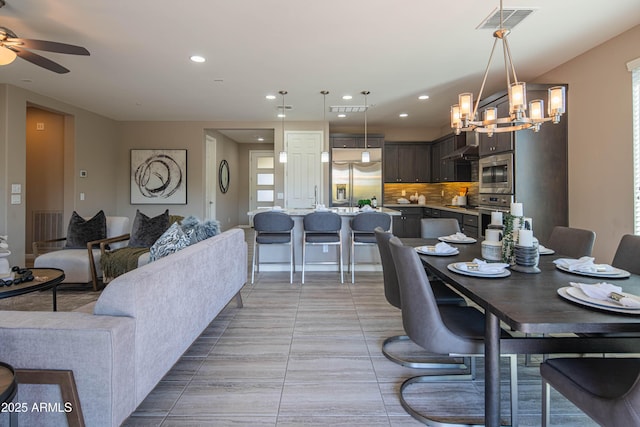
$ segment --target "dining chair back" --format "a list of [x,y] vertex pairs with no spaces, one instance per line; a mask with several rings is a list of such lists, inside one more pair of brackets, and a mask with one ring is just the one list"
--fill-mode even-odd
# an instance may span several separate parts
[[[482,356],[484,352],[485,315],[473,306],[438,305],[430,286],[426,273],[417,253],[413,247],[403,245],[397,237],[393,237],[389,240],[390,248],[395,265],[400,289],[403,326],[410,339],[428,352],[445,355],[473,355]],[[409,378],[402,385],[400,391],[400,400],[404,409],[415,418],[425,423],[434,421],[410,405],[406,399],[404,394],[409,385],[442,379],[451,379],[446,376],[437,376],[429,375]],[[510,360],[511,406],[511,426],[518,426],[517,367],[517,354],[506,355]],[[502,338],[510,338],[509,333],[502,329]]]
[[355,283],[355,250],[356,246],[369,245],[377,245],[374,229],[379,227],[386,231],[391,229],[391,216],[383,212],[363,212],[358,214],[350,221],[351,235],[351,245],[349,254],[351,277],[351,282]]
[[288,214],[281,212],[265,211],[257,213],[253,218],[254,236],[252,271],[252,275],[251,282],[253,285],[256,268],[259,270],[260,263],[259,258],[259,245],[289,245],[290,249],[289,264],[290,262],[290,283],[293,283],[293,274],[295,270],[293,240],[293,235],[294,221]]
[[[304,284],[305,278],[305,264],[339,264],[340,280],[344,284],[343,277],[342,244],[341,230],[342,226],[342,219],[336,212],[322,212],[311,212],[303,217],[303,241],[302,254],[303,258],[302,267],[302,284]],[[325,262],[325,261],[309,263],[306,260],[308,245],[332,245],[337,247],[337,252],[338,258],[337,262]]]
[[615,254],[611,265],[614,267],[626,270],[633,274],[640,274],[640,235],[631,235],[627,234],[622,237]]
[[421,221],[421,237],[424,238],[439,238],[438,237],[451,235],[461,231],[458,220],[454,218],[423,218]]
[[579,258],[585,256],[591,256],[596,236],[594,231],[562,226],[556,226],[553,229],[548,240],[547,247],[554,250],[557,254],[573,258]]
[[[384,231],[381,227],[376,227],[374,231],[380,255],[383,271],[383,280],[385,296],[388,302],[396,308],[401,309],[401,305],[400,292],[397,275],[390,249],[389,241],[393,235],[390,231]],[[386,338],[382,345],[382,353],[390,360],[400,365],[412,368],[432,368],[449,369],[454,368],[463,370],[465,375],[468,371],[468,366],[463,363],[457,363],[452,360],[451,363],[445,362],[437,363],[431,357],[430,360],[419,360],[405,356],[398,355],[390,349],[395,343],[409,341],[408,335],[398,335]],[[465,305],[465,300],[459,295],[441,282],[436,282],[431,284],[436,300],[438,304],[448,304]]]
[[608,358],[596,357],[566,358],[549,358],[540,365],[540,372],[542,379],[542,427],[549,426],[550,392],[550,385],[574,404],[597,423],[604,426],[617,427],[636,426],[640,425],[640,358]]

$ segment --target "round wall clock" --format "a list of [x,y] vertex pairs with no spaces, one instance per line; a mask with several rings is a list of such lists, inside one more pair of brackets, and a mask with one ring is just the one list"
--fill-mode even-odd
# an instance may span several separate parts
[[222,193],[226,193],[229,188],[230,176],[229,165],[226,160],[222,160],[219,167],[219,186]]

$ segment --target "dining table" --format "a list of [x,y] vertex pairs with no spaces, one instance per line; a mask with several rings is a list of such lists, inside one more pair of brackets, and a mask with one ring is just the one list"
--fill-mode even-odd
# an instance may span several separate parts
[[[540,255],[537,273],[520,272],[508,267],[505,274],[482,277],[466,274],[453,268],[454,263],[482,260],[481,242],[469,243],[449,243],[459,251],[453,255],[429,254],[418,252],[426,270],[444,281],[483,310],[485,314],[485,426],[500,426],[500,354],[605,353],[640,353],[640,310],[614,309],[608,305],[588,304],[568,296],[566,292],[571,282],[590,284],[605,282],[621,287],[623,292],[640,296],[640,275],[631,274],[623,278],[576,274],[559,268],[553,261],[559,258],[566,258],[560,254]],[[438,239],[402,238],[403,245],[419,248],[439,243]],[[502,327],[521,333],[509,338],[501,338]]]

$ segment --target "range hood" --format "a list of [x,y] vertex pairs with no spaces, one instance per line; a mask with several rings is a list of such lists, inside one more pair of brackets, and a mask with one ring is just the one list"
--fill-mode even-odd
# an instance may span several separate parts
[[479,159],[479,141],[478,134],[474,132],[473,134],[466,134],[466,145],[462,147],[455,150],[447,155],[442,157],[442,160],[464,160],[468,161],[475,160]]

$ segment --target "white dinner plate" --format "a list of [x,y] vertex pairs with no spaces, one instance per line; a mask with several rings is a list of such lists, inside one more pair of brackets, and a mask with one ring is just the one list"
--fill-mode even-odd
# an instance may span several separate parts
[[438,240],[448,243],[455,243],[466,244],[475,243],[477,240],[473,238],[469,237],[463,240],[455,238],[450,238],[450,236],[443,236],[438,238]]
[[502,272],[493,274],[480,272],[481,271],[473,271],[467,270],[457,267],[457,263],[451,263],[446,267],[451,271],[461,274],[475,277],[492,278],[501,278],[509,276],[511,274],[510,270],[505,268]]
[[596,272],[571,270],[567,267],[560,265],[556,264],[556,268],[557,268],[565,272],[589,277],[608,278],[616,279],[627,278],[631,275],[628,271],[612,267],[611,266],[612,270],[604,272]]
[[[562,297],[573,302],[587,306],[599,309],[621,313],[630,314],[640,314],[640,308],[625,307],[612,301],[608,301],[591,298],[584,294],[580,289],[573,286],[567,286],[558,289],[557,293]],[[638,296],[621,292],[624,296],[640,300]]]
[[555,254],[555,251],[553,249],[545,248],[541,250],[539,250],[539,254],[542,255],[550,255]]
[[436,252],[435,250],[435,246],[421,246],[415,248],[418,253],[426,255],[435,256],[449,256],[458,255],[460,250],[456,249],[450,252],[442,253],[444,252]]

